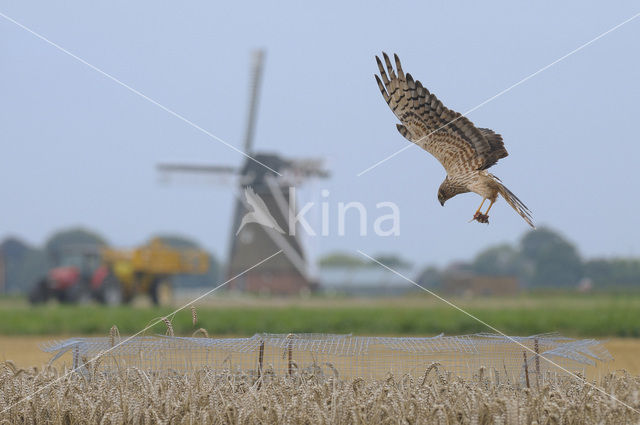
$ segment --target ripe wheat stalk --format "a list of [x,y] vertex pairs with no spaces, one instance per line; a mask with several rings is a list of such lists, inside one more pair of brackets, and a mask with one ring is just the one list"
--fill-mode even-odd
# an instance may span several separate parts
[[[218,372],[205,368],[186,373],[150,373],[135,367],[124,367],[110,373],[100,373],[98,364],[86,372],[71,374],[54,383],[63,374],[54,367],[19,369],[11,362],[2,362],[0,370],[0,423],[94,423],[127,424],[152,423],[325,423],[340,424],[363,423],[375,424],[390,423],[435,424],[466,423],[470,424],[589,423],[615,424],[638,423],[639,415],[576,379],[558,377],[542,381],[539,388],[517,388],[505,382],[498,384],[487,378],[486,371],[480,371],[472,381],[454,377],[445,379],[440,365],[433,363],[417,379],[409,375],[388,377],[382,380],[341,380],[332,374],[310,373],[297,369],[293,376],[277,376],[266,372],[259,378],[250,374]],[[606,392],[635,407],[640,407],[640,378],[624,374],[609,374],[599,382]],[[27,402],[12,404],[48,385],[50,385]],[[437,375],[429,374],[435,368]]]

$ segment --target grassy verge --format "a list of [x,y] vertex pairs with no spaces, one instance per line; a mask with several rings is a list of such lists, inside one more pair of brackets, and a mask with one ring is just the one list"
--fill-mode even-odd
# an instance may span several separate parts
[[[177,335],[190,335],[196,328],[203,327],[212,335],[251,335],[258,332],[286,333],[297,332],[347,333],[377,335],[402,335],[463,334],[490,330],[466,315],[446,305],[428,300],[406,299],[378,300],[364,303],[326,299],[321,301],[298,305],[295,301],[285,303],[268,301],[245,304],[222,303],[214,306],[201,306],[197,308],[199,323],[194,327],[191,322],[191,314],[188,309],[177,314],[172,323]],[[558,295],[553,297],[537,296],[497,299],[461,300],[460,305],[475,316],[508,334],[525,335],[557,331],[568,336],[605,336],[640,337],[640,296],[597,295],[591,296],[576,296]],[[98,305],[82,306],[51,305],[34,307],[18,303],[2,303],[0,309],[0,335],[58,335],[107,334],[110,327],[115,324],[123,335],[139,331],[154,320],[170,313],[172,308],[136,308],[130,307],[106,308]],[[162,323],[146,332],[150,334],[166,332]]]

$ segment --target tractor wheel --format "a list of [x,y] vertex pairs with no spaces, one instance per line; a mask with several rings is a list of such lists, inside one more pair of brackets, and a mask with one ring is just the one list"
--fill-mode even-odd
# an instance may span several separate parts
[[111,306],[116,306],[122,304],[124,301],[124,297],[122,288],[120,283],[116,277],[112,274],[107,275],[101,285],[98,294],[98,298],[100,302],[106,305]]
[[86,304],[90,303],[93,299],[90,288],[82,282],[78,282],[65,290],[62,294],[61,301],[65,303],[80,304]]
[[157,279],[152,286],[150,295],[153,303],[158,306],[165,306],[173,304],[173,290],[171,282],[169,279]]
[[35,304],[44,303],[48,301],[51,295],[50,291],[48,287],[46,278],[43,278],[37,282],[31,290],[28,297],[30,303]]

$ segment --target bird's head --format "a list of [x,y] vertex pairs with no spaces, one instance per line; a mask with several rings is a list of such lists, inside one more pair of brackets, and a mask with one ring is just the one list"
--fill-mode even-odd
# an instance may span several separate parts
[[440,186],[438,190],[438,200],[443,207],[445,202],[457,194],[461,192],[456,185],[452,184],[452,183],[447,176]]
[[447,199],[442,189],[439,189],[438,192],[438,200],[443,207]]

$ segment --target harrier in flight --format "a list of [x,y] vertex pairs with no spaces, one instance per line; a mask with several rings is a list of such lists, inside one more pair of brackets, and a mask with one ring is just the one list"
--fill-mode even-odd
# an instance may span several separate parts
[[[395,72],[387,53],[383,53],[385,64],[376,56],[381,76],[375,75],[379,88],[386,102],[401,122],[397,127],[402,136],[424,149],[436,158],[448,172],[438,191],[438,199],[441,205],[454,196],[462,193],[475,192],[484,199],[472,219],[482,223],[488,223],[488,213],[499,194],[531,226],[535,228],[530,211],[500,180],[486,170],[508,155],[502,140],[502,136],[489,129],[477,127],[463,115],[448,108],[409,74],[404,73],[397,55],[394,55],[396,68]],[[486,211],[482,214],[481,209],[487,199],[490,203]]]

